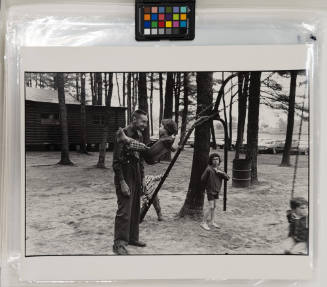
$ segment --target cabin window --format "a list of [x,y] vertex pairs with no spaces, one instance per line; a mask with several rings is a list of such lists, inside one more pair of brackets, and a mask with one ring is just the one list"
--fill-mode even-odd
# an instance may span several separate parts
[[105,118],[104,115],[93,115],[93,124],[100,126],[104,126],[105,122]]
[[60,125],[59,113],[42,113],[41,116],[41,124],[44,125]]

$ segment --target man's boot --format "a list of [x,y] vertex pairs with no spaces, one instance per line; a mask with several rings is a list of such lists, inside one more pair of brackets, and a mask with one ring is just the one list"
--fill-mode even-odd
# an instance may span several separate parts
[[128,252],[124,244],[123,244],[119,241],[118,241],[114,243],[113,248],[113,252],[117,255],[128,255]]

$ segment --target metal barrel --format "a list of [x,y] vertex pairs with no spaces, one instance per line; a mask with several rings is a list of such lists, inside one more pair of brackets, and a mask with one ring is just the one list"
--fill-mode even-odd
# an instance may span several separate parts
[[233,162],[233,171],[232,186],[238,188],[245,188],[250,186],[251,178],[251,163],[249,160],[243,159],[234,159]]

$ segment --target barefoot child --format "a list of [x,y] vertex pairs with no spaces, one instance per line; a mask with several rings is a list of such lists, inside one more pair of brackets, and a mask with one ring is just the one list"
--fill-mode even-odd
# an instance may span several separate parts
[[295,197],[290,202],[291,210],[287,210],[287,217],[289,224],[289,234],[287,239],[284,244],[284,254],[307,254],[308,236],[309,236],[308,229],[308,204],[307,200],[301,197]]
[[208,223],[217,228],[220,228],[214,221],[214,216],[216,205],[216,200],[218,199],[222,184],[222,180],[229,180],[230,177],[224,172],[218,168],[221,162],[219,154],[214,153],[209,156],[209,164],[205,170],[201,177],[201,182],[204,184],[207,195],[207,197],[209,204],[209,209],[204,211],[203,221],[200,226],[206,230],[210,230]]

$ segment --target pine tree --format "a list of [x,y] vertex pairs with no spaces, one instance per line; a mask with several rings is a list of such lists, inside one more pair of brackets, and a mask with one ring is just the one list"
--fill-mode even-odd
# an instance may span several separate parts
[[296,90],[297,80],[297,76],[298,72],[296,71],[291,71],[290,74],[291,74],[290,85],[289,103],[288,114],[287,127],[285,143],[281,165],[282,166],[289,166],[291,165],[290,160],[290,151],[292,146],[293,132],[294,127],[295,105]]
[[74,164],[70,161],[69,152],[69,146],[68,129],[67,110],[65,102],[65,91],[64,78],[64,74],[62,73],[56,73],[56,79],[58,90],[58,98],[60,115],[61,129],[62,140],[61,149],[61,159],[59,163],[59,164],[64,165],[70,165]]
[[[210,121],[204,124],[195,128],[195,133],[194,150],[190,182],[185,202],[180,212],[180,216],[193,215],[198,217],[202,216],[204,200],[204,188],[201,182],[201,176],[205,169],[208,163],[210,147]],[[201,113],[205,109],[212,104],[213,98],[213,72],[198,72],[196,77],[197,85],[197,114]],[[202,113],[201,115],[205,115],[211,113],[208,108],[207,111]]]
[[258,183],[257,166],[258,141],[259,123],[260,96],[261,78],[261,72],[251,72],[250,75],[249,100],[248,115],[247,138],[247,150],[246,159],[251,161],[251,184],[255,184]]

